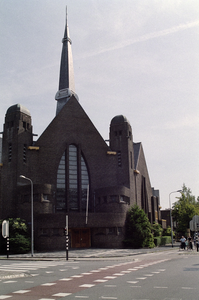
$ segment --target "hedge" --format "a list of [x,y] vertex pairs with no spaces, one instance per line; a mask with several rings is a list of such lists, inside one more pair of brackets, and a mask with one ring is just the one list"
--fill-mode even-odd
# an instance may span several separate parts
[[171,243],[171,236],[164,236],[160,237],[154,237],[154,242],[156,246],[159,246],[169,244]]

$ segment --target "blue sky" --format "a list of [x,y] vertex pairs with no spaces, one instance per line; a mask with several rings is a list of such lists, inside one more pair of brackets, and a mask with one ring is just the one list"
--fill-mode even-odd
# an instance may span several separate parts
[[[82,106],[104,139],[108,139],[110,122],[113,117],[120,114],[126,116],[132,127],[134,142],[142,142],[152,186],[160,190],[161,204],[163,208],[169,207],[169,193],[180,189],[183,183],[192,190],[193,195],[199,196],[199,160],[198,156],[199,142],[199,26],[199,0],[182,1],[178,0],[99,0],[61,0],[57,1],[49,0],[0,0],[0,95],[1,99],[0,116],[0,122],[3,130],[4,119],[7,108],[13,104],[20,103],[30,110],[32,118],[34,133],[40,135],[55,116],[56,104],[54,97],[58,88],[60,59],[61,55],[62,39],[64,32],[66,4],[68,11],[68,20],[73,52],[76,91]],[[178,194],[172,194],[173,203]]]

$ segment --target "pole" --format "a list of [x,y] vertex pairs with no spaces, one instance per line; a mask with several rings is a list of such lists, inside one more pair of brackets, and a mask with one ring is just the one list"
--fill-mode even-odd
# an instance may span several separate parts
[[169,199],[170,209],[170,216],[171,230],[171,234],[172,248],[173,246],[173,231],[172,216],[171,204],[170,195],[175,192],[171,192],[169,195]]
[[172,246],[173,248],[173,229],[172,214],[171,203],[170,196],[172,193],[181,192],[183,192],[181,190],[177,190],[177,191],[172,192],[169,194],[169,198],[170,212],[170,216],[171,230],[171,234]]
[[31,185],[31,254],[32,258],[34,254],[34,225],[33,221],[34,223],[33,212],[33,183],[31,179],[24,176],[25,175],[20,175],[20,178],[26,179],[26,180],[30,181]]
[[34,252],[34,225],[33,221],[34,223],[33,214],[33,184],[32,180],[30,180],[31,184],[31,255],[33,258]]
[[89,184],[87,187],[87,199],[86,212],[86,226],[88,222],[88,210],[89,196]]
[[7,237],[7,258],[9,258],[9,237]]
[[69,244],[67,243],[69,243],[68,228],[68,215],[66,215],[66,232],[65,230],[66,234],[66,260],[68,260],[68,250]]

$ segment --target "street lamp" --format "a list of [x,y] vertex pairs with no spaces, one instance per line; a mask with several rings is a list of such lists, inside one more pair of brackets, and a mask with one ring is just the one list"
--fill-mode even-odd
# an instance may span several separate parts
[[22,175],[20,175],[20,178],[22,178],[30,181],[31,185],[31,255],[33,258],[34,250],[34,233],[33,218],[33,184],[32,180]]
[[173,192],[172,192],[169,194],[169,198],[170,210],[170,218],[171,228],[171,232],[172,246],[173,248],[173,230],[172,215],[171,204],[170,195],[173,193],[175,193],[180,192],[181,194],[182,190],[178,190]]

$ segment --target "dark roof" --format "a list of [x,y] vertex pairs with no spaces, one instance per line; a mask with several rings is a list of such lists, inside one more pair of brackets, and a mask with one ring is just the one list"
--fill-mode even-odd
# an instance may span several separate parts
[[126,122],[128,122],[127,118],[125,116],[121,115],[118,115],[114,117],[111,121],[111,125],[114,125]]
[[25,107],[20,104],[16,104],[12,106],[7,109],[6,115],[11,114],[12,114],[18,111],[30,116],[31,116],[30,111]]

